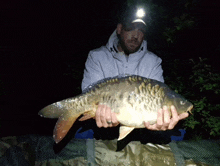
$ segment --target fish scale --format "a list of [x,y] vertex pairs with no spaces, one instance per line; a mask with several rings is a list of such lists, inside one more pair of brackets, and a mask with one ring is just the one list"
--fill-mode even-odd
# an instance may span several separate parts
[[127,77],[122,77],[110,78],[99,81],[89,86],[83,93],[78,96],[60,101],[47,106],[40,111],[39,114],[40,115],[47,118],[59,118],[55,126],[54,131],[54,139],[56,143],[60,142],[65,136],[71,127],[80,115],[84,114],[84,116],[78,120],[86,120],[94,117],[99,104],[104,104],[110,107],[112,112],[114,112],[117,118],[120,123],[120,132],[118,140],[120,140],[127,136],[133,129],[138,128],[144,128],[144,122],[149,122],[153,125],[157,119],[158,110],[166,105],[170,112],[171,105],[174,105],[176,109],[178,114],[185,112],[191,112],[193,105],[183,97],[170,89],[167,85],[161,82],[151,79],[138,76],[129,76]]

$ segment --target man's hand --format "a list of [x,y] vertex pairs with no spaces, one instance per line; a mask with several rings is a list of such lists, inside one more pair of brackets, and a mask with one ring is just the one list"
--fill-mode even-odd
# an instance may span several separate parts
[[103,105],[99,104],[96,113],[95,120],[96,118],[96,123],[99,128],[102,127],[106,127],[104,128],[110,127],[114,127],[118,125],[120,123],[117,120],[116,116],[114,112],[111,112],[111,108],[105,105]]
[[173,129],[178,122],[178,121],[183,119],[189,116],[190,115],[186,112],[187,113],[183,113],[179,115],[178,114],[175,107],[173,106],[171,106],[171,109],[172,117],[171,117],[167,107],[165,105],[162,110],[161,108],[158,112],[157,121],[157,123],[153,125],[152,124],[151,126],[149,122],[143,122],[145,123],[145,127],[150,130],[169,130]]

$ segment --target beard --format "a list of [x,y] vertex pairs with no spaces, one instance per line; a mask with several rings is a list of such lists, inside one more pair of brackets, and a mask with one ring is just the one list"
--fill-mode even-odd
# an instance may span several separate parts
[[128,55],[134,53],[138,51],[141,45],[142,44],[135,39],[128,40],[126,44],[123,40],[119,39],[121,40],[119,40],[121,47],[126,55]]

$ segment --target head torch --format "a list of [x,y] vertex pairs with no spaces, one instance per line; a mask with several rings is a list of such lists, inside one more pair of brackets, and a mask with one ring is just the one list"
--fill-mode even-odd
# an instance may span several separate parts
[[139,8],[133,9],[135,8],[129,8],[131,9],[126,9],[121,16],[121,20],[120,21],[123,25],[124,29],[128,31],[133,30],[137,28],[144,32],[146,31],[146,20],[145,22],[146,17],[146,13],[144,9],[145,8]]

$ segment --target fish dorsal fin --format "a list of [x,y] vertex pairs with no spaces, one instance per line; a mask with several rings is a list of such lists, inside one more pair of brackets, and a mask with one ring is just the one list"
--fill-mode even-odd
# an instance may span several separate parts
[[121,126],[120,125],[119,136],[118,141],[123,139],[124,138],[131,132],[135,129],[135,127]]
[[73,110],[69,110],[66,112],[61,116],[59,118],[55,126],[53,134],[53,137],[56,143],[58,143],[65,137],[69,130],[72,126],[73,124],[80,115],[81,114],[75,114],[74,115]]

